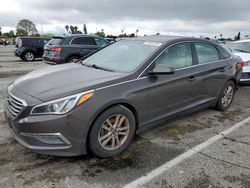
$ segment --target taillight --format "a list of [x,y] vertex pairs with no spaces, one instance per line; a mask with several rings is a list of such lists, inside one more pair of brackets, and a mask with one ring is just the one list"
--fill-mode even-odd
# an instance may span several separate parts
[[236,69],[239,70],[240,70],[244,67],[245,63],[245,62],[241,60],[240,62],[236,64]]
[[244,67],[245,63],[245,62],[241,60],[239,64],[240,64],[241,68]]
[[60,47],[53,47],[49,50],[52,51],[57,52],[61,52],[62,50],[62,48]]

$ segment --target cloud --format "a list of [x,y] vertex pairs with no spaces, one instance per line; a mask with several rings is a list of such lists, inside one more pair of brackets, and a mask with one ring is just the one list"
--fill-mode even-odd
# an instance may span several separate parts
[[63,29],[65,24],[72,24],[80,26],[85,22],[94,33],[96,29],[104,28],[104,30],[114,34],[120,33],[122,29],[129,31],[135,31],[138,27],[141,34],[152,33],[169,33],[192,34],[196,35],[210,33],[216,34],[223,33],[230,35],[241,30],[246,33],[250,33],[250,31],[247,27],[250,17],[249,11],[250,1],[246,0],[231,1],[225,0],[181,0],[142,0],[138,1],[130,0],[123,1],[113,0],[73,0],[69,1],[63,0],[45,0],[41,1],[19,0],[8,0],[5,5],[10,2],[14,5],[14,9],[8,9],[8,11],[4,11],[0,9],[0,18],[2,26],[14,27],[20,19],[25,18],[32,20],[35,24],[44,24],[46,29],[50,26]]

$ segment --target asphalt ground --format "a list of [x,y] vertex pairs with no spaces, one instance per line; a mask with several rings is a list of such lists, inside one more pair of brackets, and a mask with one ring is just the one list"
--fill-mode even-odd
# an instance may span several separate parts
[[[192,187],[202,188],[209,187],[224,188],[235,187],[250,187],[250,122],[241,122],[250,116],[250,104],[249,100],[250,90],[249,86],[239,87],[233,103],[229,110],[225,112],[220,112],[212,109],[208,109],[180,118],[160,124],[156,127],[140,135],[136,136],[132,144],[127,151],[120,155],[110,159],[99,159],[89,155],[74,157],[58,157],[35,154],[24,148],[13,139],[6,125],[3,113],[3,105],[5,90],[8,84],[20,76],[30,71],[49,66],[40,61],[28,62],[24,62],[13,55],[13,46],[0,46],[0,187],[103,187],[122,187],[127,185],[127,187],[164,187],[168,188],[183,187],[187,188]],[[226,135],[220,133],[238,125],[240,121],[241,126]],[[200,150],[187,157],[186,153],[190,153],[196,146],[203,146]],[[220,136],[220,138],[209,145],[206,145],[208,139]]]

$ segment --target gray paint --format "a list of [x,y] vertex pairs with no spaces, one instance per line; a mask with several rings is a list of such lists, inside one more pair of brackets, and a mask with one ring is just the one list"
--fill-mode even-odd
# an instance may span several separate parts
[[[230,59],[198,65],[194,59],[193,66],[186,68],[178,69],[174,74],[166,75],[149,75],[146,73],[154,68],[153,60],[165,49],[172,44],[184,41],[187,42],[201,41],[216,46],[216,44],[204,40],[191,38],[179,37],[143,37],[128,40],[134,40],[157,41],[163,43],[160,49],[149,57],[144,64],[131,74],[109,72],[86,67],[78,64],[71,64],[56,66],[33,72],[15,81],[10,91],[14,95],[26,101],[29,106],[15,120],[6,109],[5,112],[9,123],[12,127],[14,136],[19,140],[21,139],[25,146],[37,152],[55,155],[78,155],[86,153],[87,136],[92,124],[98,115],[104,110],[112,105],[119,104],[127,106],[136,114],[137,124],[137,133],[149,128],[156,124],[156,122],[195,111],[215,105],[218,97],[225,83],[230,79],[238,80],[240,71],[236,71],[235,66],[240,60],[233,55]],[[47,101],[73,94],[94,89],[95,91],[93,97],[86,102],[65,115],[52,115],[28,116],[33,106],[42,103],[42,101]],[[21,136],[19,132],[28,133],[61,133],[71,143],[72,147],[67,149],[60,149],[60,147],[52,145],[45,145],[33,138]],[[46,150],[41,149],[42,146],[55,148],[54,149]]]

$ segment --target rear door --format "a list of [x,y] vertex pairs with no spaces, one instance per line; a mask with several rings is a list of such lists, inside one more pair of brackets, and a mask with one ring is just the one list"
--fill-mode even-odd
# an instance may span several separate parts
[[198,65],[193,69],[198,73],[194,75],[197,80],[197,88],[196,88],[199,92],[199,99],[200,103],[203,103],[211,101],[215,101],[220,93],[221,90],[225,83],[227,76],[227,69],[230,68],[230,64],[227,63],[227,60],[223,60],[220,56],[219,52],[215,45],[209,44],[211,43],[199,42],[192,43],[196,56]]

